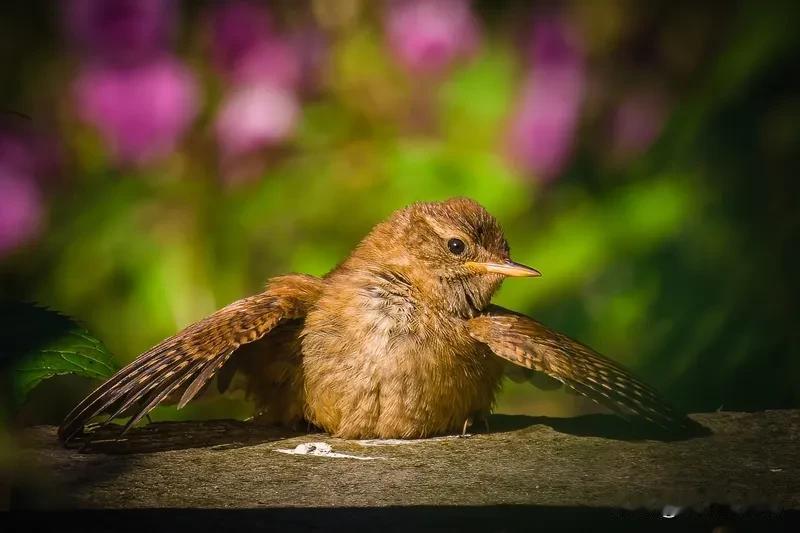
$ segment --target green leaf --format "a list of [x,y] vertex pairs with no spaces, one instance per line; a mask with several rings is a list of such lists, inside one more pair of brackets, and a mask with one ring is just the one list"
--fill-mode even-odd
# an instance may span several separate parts
[[12,303],[0,305],[0,322],[3,326],[0,332],[0,344],[3,348],[2,363],[11,367],[10,375],[14,399],[18,405],[24,401],[30,391],[42,381],[56,375],[72,374],[101,380],[110,377],[118,368],[107,348],[72,319],[53,311],[32,304]]

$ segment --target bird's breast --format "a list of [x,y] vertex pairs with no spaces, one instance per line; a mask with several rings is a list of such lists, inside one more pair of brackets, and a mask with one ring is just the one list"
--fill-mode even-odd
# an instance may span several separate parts
[[307,316],[302,343],[308,419],[339,437],[382,437],[386,438],[419,437],[460,430],[467,417],[487,412],[491,408],[502,372],[502,364],[468,336],[463,320],[438,312],[399,290],[393,291],[368,286],[351,292],[339,290],[323,295],[318,304]]

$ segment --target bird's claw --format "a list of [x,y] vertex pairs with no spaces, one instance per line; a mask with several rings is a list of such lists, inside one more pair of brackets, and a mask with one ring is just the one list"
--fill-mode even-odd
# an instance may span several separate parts
[[463,438],[465,438],[470,436],[472,435],[467,433],[467,429],[473,425],[473,421],[472,417],[468,417],[464,422],[461,433],[459,436]]
[[[461,433],[458,437],[464,437],[464,438],[472,436],[473,434],[467,433],[467,429],[474,425],[474,417],[468,417],[464,422]],[[490,428],[487,416],[480,416],[481,420],[483,423],[485,431],[488,433],[490,432]]]

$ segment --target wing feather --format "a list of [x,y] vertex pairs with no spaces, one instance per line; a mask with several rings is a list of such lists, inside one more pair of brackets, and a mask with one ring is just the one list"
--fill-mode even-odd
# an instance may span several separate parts
[[485,313],[468,321],[470,336],[487,345],[496,355],[524,368],[543,373],[560,381],[577,392],[625,417],[639,416],[662,427],[670,429],[688,429],[696,424],[676,410],[652,388],[641,381],[619,364],[599,354],[590,348],[527,317],[496,306],[491,306]]
[[156,406],[185,387],[177,406],[182,408],[197,395],[237,348],[259,339],[280,325],[282,321],[304,317],[308,309],[317,299],[323,283],[319,278],[295,274],[272,279],[263,293],[236,301],[160,343],[138,357],[90,394],[69,413],[59,429],[60,439],[67,441],[81,431],[89,420],[105,412],[112,412],[107,422],[138,406],[125,427],[125,432]]

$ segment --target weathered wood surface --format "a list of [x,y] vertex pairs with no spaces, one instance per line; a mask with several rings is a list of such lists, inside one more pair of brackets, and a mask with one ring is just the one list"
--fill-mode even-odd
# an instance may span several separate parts
[[[438,505],[462,506],[529,505],[662,510],[666,504],[702,510],[712,503],[739,508],[800,510],[800,411],[783,410],[754,413],[724,412],[692,415],[714,433],[683,440],[657,440],[645,428],[633,426],[610,415],[592,415],[570,419],[541,418],[495,415],[491,432],[464,438],[451,437],[395,444],[338,440],[323,434],[290,435],[234,421],[160,423],[132,431],[123,441],[109,442],[102,433],[84,450],[65,449],[56,440],[54,427],[37,427],[26,430],[27,448],[24,453],[28,485],[46,486],[47,503],[26,501],[28,505],[67,508],[119,508],[190,507],[195,508],[324,507],[334,506],[365,507]],[[278,453],[308,442],[327,442],[335,452],[374,459],[339,458]]]

